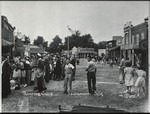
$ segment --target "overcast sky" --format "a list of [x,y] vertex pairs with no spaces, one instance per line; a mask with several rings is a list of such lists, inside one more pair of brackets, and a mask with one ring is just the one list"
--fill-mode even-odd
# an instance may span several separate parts
[[123,36],[123,28],[124,24],[128,21],[132,21],[133,26],[144,22],[144,18],[149,17],[149,1],[35,1],[12,1],[14,2],[8,1],[2,1],[0,4],[0,10],[1,14],[7,16],[8,20],[11,25],[16,27],[16,31],[21,32],[31,38],[31,43],[33,43],[33,39],[36,39],[37,36],[43,36],[45,40],[50,43],[55,36],[58,35],[64,40],[64,37],[71,35],[67,27],[67,24],[73,30],[80,30],[82,35],[87,34],[91,34],[92,38],[93,38],[95,43],[97,43],[100,41],[107,41],[112,39],[112,36]]

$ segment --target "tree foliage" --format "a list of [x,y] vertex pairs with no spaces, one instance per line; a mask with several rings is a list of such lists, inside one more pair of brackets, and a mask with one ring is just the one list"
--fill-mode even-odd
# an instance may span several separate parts
[[53,42],[50,43],[49,47],[48,52],[53,53],[61,53],[63,45],[62,44],[62,39],[58,36],[60,35],[56,35],[54,39],[53,38]]
[[41,36],[38,36],[36,40],[35,38],[33,44],[39,46],[41,43],[43,46],[44,40],[45,39]]
[[77,30],[76,34],[73,34],[70,36],[65,37],[64,48],[65,50],[68,49],[68,38],[69,40],[69,50],[70,50],[75,46],[76,47],[91,48],[97,47],[97,46],[94,42],[94,40],[93,40],[91,35],[89,34],[87,34],[80,36],[80,32],[78,31]]
[[100,41],[98,44],[98,48],[101,49],[106,49],[107,43],[106,41]]

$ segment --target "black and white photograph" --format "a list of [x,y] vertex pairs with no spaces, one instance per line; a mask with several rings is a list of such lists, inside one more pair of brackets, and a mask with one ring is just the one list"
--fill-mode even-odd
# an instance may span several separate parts
[[1,45],[0,55],[1,65],[0,91],[1,95],[0,110],[3,113],[87,113],[146,113],[150,112],[149,92],[149,79],[150,57],[149,54],[150,48],[149,44],[150,22],[150,1],[0,1],[1,27]]

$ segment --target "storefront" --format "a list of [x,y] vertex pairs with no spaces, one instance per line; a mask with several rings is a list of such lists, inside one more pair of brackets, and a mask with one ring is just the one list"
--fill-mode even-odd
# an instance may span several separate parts
[[12,27],[10,23],[8,22],[7,17],[3,16],[1,16],[2,30],[2,41],[1,39],[2,43],[2,55],[8,53],[10,53],[11,57],[12,60],[13,57],[13,55],[14,51],[13,53],[14,49],[14,37],[13,33],[15,29],[15,27]]
[[97,55],[97,52],[94,51],[94,48],[78,48],[78,57],[81,58],[87,58],[87,56],[90,56],[88,55],[93,56]]
[[125,59],[130,58],[128,59],[132,61],[132,65],[135,66],[136,66],[137,59],[140,57],[140,58],[144,58],[144,53],[141,49],[140,46],[140,42],[145,39],[148,39],[148,18],[145,18],[145,22],[142,23],[135,26],[132,25],[131,22],[127,22],[129,23],[125,24],[124,29],[124,37],[123,41],[124,41],[122,46],[121,47],[121,54],[125,56]]

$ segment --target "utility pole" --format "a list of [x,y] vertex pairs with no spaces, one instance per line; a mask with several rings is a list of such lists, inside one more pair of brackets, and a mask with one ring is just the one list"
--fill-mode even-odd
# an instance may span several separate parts
[[[73,34],[74,34],[74,31],[68,26],[67,26],[69,31]],[[68,39],[68,58],[70,56],[69,51],[69,36]]]
[[68,39],[68,59],[70,54],[69,53],[69,36]]

